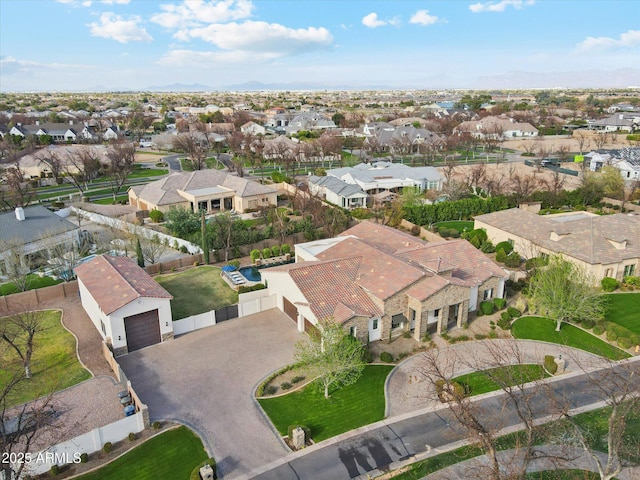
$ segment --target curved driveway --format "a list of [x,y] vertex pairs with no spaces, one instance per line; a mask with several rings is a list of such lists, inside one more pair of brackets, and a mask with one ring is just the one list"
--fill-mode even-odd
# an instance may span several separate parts
[[[576,371],[596,366],[605,367],[609,362],[585,351],[550,343],[528,340],[510,340],[506,341],[502,340],[488,340],[459,343],[436,351],[438,363],[449,378],[478,370],[490,368],[500,365],[523,363],[533,363],[542,364],[545,355],[562,356],[566,361],[566,371]],[[439,406],[440,402],[436,400],[435,390],[425,374],[428,369],[425,354],[417,354],[398,365],[389,376],[385,385],[386,411],[386,418],[408,413],[425,408]]]
[[252,394],[258,382],[271,372],[293,361],[294,345],[299,336],[295,323],[278,310],[274,309],[265,312],[224,322],[212,327],[182,335],[174,340],[143,349],[117,358],[142,401],[148,405],[151,420],[176,420],[197,431],[216,459],[219,473],[226,478],[235,478],[290,453],[262,413]]

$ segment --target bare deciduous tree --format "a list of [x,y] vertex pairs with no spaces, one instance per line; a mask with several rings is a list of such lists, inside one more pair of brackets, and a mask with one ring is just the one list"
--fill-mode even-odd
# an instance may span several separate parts
[[108,164],[108,173],[110,189],[111,189],[114,202],[120,190],[124,185],[129,174],[133,171],[134,167],[136,147],[134,143],[117,142],[112,145],[107,154]]
[[32,375],[31,368],[31,361],[35,344],[35,339],[36,335],[46,330],[44,323],[43,311],[37,310],[27,310],[8,316],[0,322],[0,339],[8,345],[16,352],[23,365],[25,378],[30,379]]
[[187,133],[182,133],[176,136],[173,141],[173,148],[186,154],[193,170],[200,170],[205,168],[205,162],[209,148],[208,142],[195,132],[189,132]]

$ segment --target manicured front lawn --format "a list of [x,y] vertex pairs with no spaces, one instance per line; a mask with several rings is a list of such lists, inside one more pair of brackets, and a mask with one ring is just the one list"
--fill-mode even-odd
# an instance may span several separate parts
[[[11,395],[8,401],[10,405],[18,405],[55,391],[75,385],[91,377],[90,373],[79,362],[76,353],[76,341],[73,335],[64,328],[61,323],[61,312],[53,310],[43,311],[42,324],[44,330],[36,334],[31,364],[32,378],[21,382],[11,391]],[[0,385],[5,385],[13,374],[22,371],[23,366],[16,352],[3,346],[0,350],[0,363],[4,368],[0,370]],[[0,322],[4,322],[7,318],[0,318]]]
[[358,381],[354,384],[332,392],[329,400],[325,399],[322,391],[313,384],[307,386],[300,390],[283,396],[258,400],[274,425],[281,435],[286,435],[289,424],[301,424],[310,428],[313,440],[317,442],[383,419],[385,410],[384,385],[387,376],[393,368],[393,366],[367,365]]
[[197,465],[208,458],[207,454],[200,439],[188,428],[182,426],[175,429],[169,430],[143,443],[116,460],[93,472],[80,476],[77,480],[119,480],[124,479],[147,480],[165,479],[188,480],[191,472]]
[[548,377],[541,365],[533,364],[524,364],[520,365],[511,365],[483,371],[474,372],[451,379],[465,387],[470,396],[478,395],[498,390],[502,387],[492,379],[488,374],[489,372],[493,378],[502,378],[506,381],[512,379],[518,382],[511,385],[522,384]]
[[556,322],[547,318],[532,316],[526,316],[519,319],[513,324],[512,331],[513,336],[518,339],[527,339],[543,341],[569,346],[590,352],[610,359],[618,360],[631,356],[622,350],[607,343],[593,335],[578,328],[572,325],[564,323],[561,328],[560,333],[555,331]]
[[606,295],[608,302],[606,314],[606,319],[628,329],[634,333],[640,335],[640,293],[623,293],[619,294],[614,294]]
[[[40,277],[39,275],[35,274],[29,274],[28,277],[29,284],[27,290],[37,289],[58,284],[62,282],[62,280],[56,280],[51,277],[47,276]],[[9,283],[0,284],[0,295],[7,295],[15,293],[18,293],[18,289],[13,283],[7,282]]]
[[155,279],[170,293],[174,296],[171,304],[173,320],[176,320],[217,309],[237,303],[238,295],[221,277],[221,268],[209,266],[200,266],[180,273],[156,276]]

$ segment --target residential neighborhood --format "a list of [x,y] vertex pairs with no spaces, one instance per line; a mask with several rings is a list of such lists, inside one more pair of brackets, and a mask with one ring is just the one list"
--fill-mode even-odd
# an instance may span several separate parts
[[269,2],[262,0],[65,0],[32,2],[1,0],[0,15],[0,480],[79,479],[189,480],[460,479],[634,480],[640,477],[640,59],[637,2],[500,0],[465,2]]

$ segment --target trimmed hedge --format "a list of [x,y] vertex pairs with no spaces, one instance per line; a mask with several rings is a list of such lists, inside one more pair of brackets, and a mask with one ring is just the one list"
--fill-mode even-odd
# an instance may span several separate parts
[[507,256],[504,262],[506,267],[515,268],[519,266],[521,262],[521,258],[519,254],[514,251],[507,255]]
[[513,250],[513,246],[507,241],[501,241],[503,242],[499,242],[496,246],[496,250],[501,249],[503,250],[506,255],[510,254]]
[[614,278],[608,277],[604,277],[601,281],[601,286],[603,291],[607,292],[611,292],[617,289],[619,285],[618,281]]
[[385,351],[380,354],[380,361],[386,363],[392,363],[394,360],[393,355],[390,353]]
[[508,307],[507,310],[511,318],[518,318],[522,315],[521,311],[514,307]]
[[496,298],[493,300],[494,306],[495,306],[497,310],[501,310],[505,308],[506,304],[506,300],[502,298]]
[[494,303],[491,301],[482,301],[480,304],[480,309],[484,315],[489,315],[493,313],[494,311]]
[[240,294],[260,290],[267,288],[265,284],[259,283],[258,283],[251,286],[245,286],[243,285],[239,286],[238,293]]
[[503,263],[505,262],[507,257],[507,253],[501,248],[496,247],[496,258],[495,258],[497,262]]

